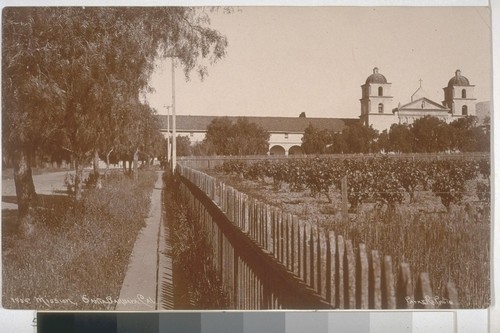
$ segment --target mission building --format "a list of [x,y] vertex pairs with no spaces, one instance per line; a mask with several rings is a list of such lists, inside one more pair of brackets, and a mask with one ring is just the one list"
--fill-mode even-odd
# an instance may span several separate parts
[[[306,128],[310,125],[321,130],[326,129],[339,133],[347,126],[360,121],[364,126],[371,126],[377,131],[389,130],[392,124],[411,124],[417,119],[429,115],[439,118],[449,123],[458,118],[476,115],[476,100],[474,96],[474,87],[465,76],[461,76],[461,70],[456,70],[455,75],[448,82],[447,86],[443,88],[444,96],[442,103],[430,100],[422,87],[422,83],[406,104],[393,107],[393,98],[391,94],[391,85],[375,66],[372,73],[361,87],[361,115],[357,118],[317,118],[295,117],[240,117],[228,116],[230,120],[235,121],[239,118],[245,118],[250,122],[256,123],[270,133],[269,148],[269,155],[285,155],[302,154],[302,138]],[[202,141],[206,134],[208,125],[217,116],[191,116],[177,115],[176,120],[176,134],[182,136],[188,136],[193,143]],[[167,130],[167,116],[160,114],[161,130],[166,137],[171,130]]]

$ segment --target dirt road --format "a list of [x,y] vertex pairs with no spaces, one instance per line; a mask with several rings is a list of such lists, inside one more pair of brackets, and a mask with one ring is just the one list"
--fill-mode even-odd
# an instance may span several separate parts
[[[66,191],[66,188],[64,182],[66,175],[70,174],[74,174],[74,171],[63,171],[61,172],[56,172],[33,176],[34,183],[37,194],[44,194],[48,195],[53,194],[61,194],[62,191]],[[12,202],[12,197],[15,197],[16,193],[13,179],[2,180],[2,209],[17,209],[17,204]],[[84,170],[84,178],[87,175],[88,171],[86,173]]]

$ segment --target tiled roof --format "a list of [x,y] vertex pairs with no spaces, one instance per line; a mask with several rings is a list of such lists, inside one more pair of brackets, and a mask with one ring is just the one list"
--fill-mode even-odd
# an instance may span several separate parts
[[[255,123],[269,132],[303,133],[310,124],[319,129],[329,129],[341,132],[345,126],[360,121],[356,118],[349,119],[333,118],[312,118],[290,117],[247,117],[229,116],[228,118],[234,123],[240,118],[246,119],[250,122]],[[196,116],[176,115],[176,127],[177,131],[205,131],[209,123],[219,116]],[[167,115],[159,115],[162,129],[166,131],[167,125]]]

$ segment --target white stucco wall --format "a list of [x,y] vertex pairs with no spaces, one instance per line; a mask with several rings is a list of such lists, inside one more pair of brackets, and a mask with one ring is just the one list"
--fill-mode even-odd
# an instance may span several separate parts
[[[302,142],[303,133],[292,133],[281,132],[277,133],[270,133],[269,146],[271,148],[274,146],[280,146],[284,148],[287,153],[290,148],[294,146],[301,146]],[[191,144],[195,143],[200,142],[205,138],[206,132],[204,131],[188,132],[190,131],[178,131],[175,133],[179,136],[185,136],[189,137]],[[167,131],[162,132],[165,138],[167,137]]]
[[[206,132],[199,132],[177,131],[176,134],[178,136],[185,136],[189,137],[191,143],[201,142],[205,137]],[[162,133],[165,138],[167,137],[167,133],[168,132],[164,131]]]
[[386,129],[389,130],[392,124],[397,123],[398,123],[398,119],[392,112],[389,114],[372,114],[368,115],[368,124],[372,126],[372,128],[381,132]]
[[474,98],[473,94],[474,92],[474,86],[453,86],[453,97],[456,98],[462,98],[462,90],[465,89],[466,91],[466,98]]
[[269,141],[270,145],[271,146],[279,144],[280,145],[300,145],[302,144],[302,140],[303,134],[301,133],[271,133]]

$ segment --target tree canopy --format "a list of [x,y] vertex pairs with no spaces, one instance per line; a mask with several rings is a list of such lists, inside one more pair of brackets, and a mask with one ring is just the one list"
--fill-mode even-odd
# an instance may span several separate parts
[[[55,154],[62,149],[70,152],[78,170],[100,152],[109,151],[115,148],[135,145],[134,153],[152,144],[145,142],[158,135],[146,136],[158,129],[152,120],[153,111],[138,101],[141,92],[149,90],[148,79],[154,68],[154,61],[159,57],[172,57],[183,68],[186,78],[194,70],[202,77],[207,74],[207,63],[212,64],[224,56],[228,40],[217,31],[211,28],[207,9],[198,7],[37,7],[12,7],[3,9],[2,32],[2,140],[3,150],[12,160],[21,214],[27,210],[34,193],[31,176],[31,158],[35,153]],[[126,121],[141,121],[140,125],[133,125]]]
[[320,130],[316,128],[311,124],[305,129],[302,141],[302,147],[303,151],[307,154],[324,154],[328,152],[328,148],[333,142],[333,132],[326,129]]
[[320,130],[310,125],[304,132],[302,147],[306,154],[366,153],[390,152],[403,153],[434,153],[450,151],[469,152],[488,152],[490,148],[489,118],[482,125],[477,123],[477,117],[467,117],[459,118],[449,123],[432,116],[427,116],[417,119],[413,124],[393,124],[389,129],[379,133],[370,127],[362,126],[359,122],[345,127],[341,133],[336,133],[332,130],[325,129]]
[[372,152],[377,148],[375,148],[377,136],[377,132],[370,127],[366,127],[358,123],[346,126],[340,134],[330,129],[325,129],[319,130],[310,124],[306,129],[302,141],[302,148],[306,154],[357,153],[365,153]]
[[409,153],[413,151],[413,134],[411,128],[408,124],[392,124],[390,130],[388,134],[389,138],[386,146],[383,147],[387,150],[401,153]]
[[207,133],[203,142],[206,154],[227,155],[263,155],[267,154],[269,147],[269,142],[270,134],[260,126],[254,123],[250,122],[245,118],[239,118],[234,124],[228,117],[217,117],[207,126]]

